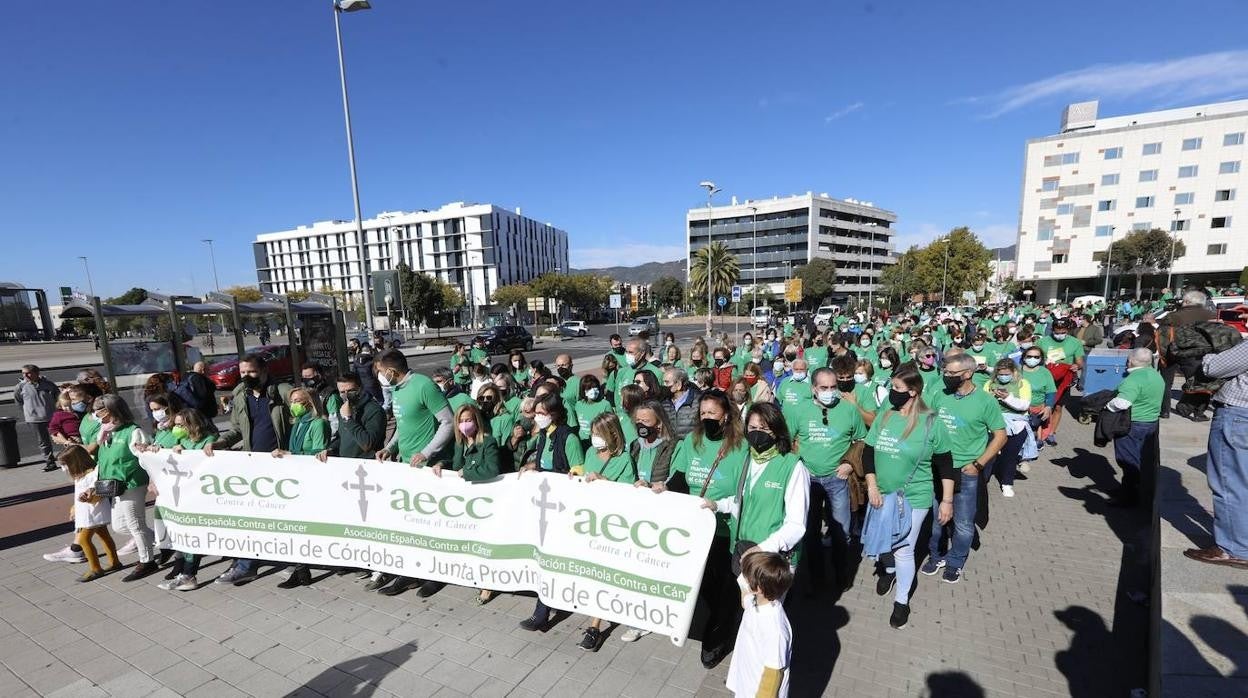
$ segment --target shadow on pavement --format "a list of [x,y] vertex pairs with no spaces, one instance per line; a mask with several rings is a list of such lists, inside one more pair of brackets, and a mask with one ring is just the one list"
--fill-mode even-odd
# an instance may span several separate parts
[[[849,615],[846,609],[833,601],[830,593],[812,597],[792,592],[786,602],[786,609],[793,633],[792,673],[790,679],[790,694],[794,696],[818,696],[824,693],[841,651],[838,631],[848,623]],[[878,622],[886,627],[888,610],[882,610]]]
[[984,698],[987,694],[984,688],[977,683],[966,673],[957,671],[930,673],[926,678],[927,690],[923,695],[927,698]]
[[[416,643],[406,643],[386,652],[363,656],[342,661],[308,680],[303,687],[325,695],[370,697],[379,691],[378,682],[407,661],[417,650]],[[285,695],[289,697],[303,694],[300,690]]]
[[[1182,483],[1181,479],[1175,478],[1173,482],[1168,477],[1163,484],[1166,499],[1178,503],[1160,507],[1160,514],[1173,528],[1188,538],[1196,548],[1205,548],[1213,544],[1213,516],[1189,491]],[[1188,466],[1203,473],[1206,466],[1206,453],[1187,459]]]

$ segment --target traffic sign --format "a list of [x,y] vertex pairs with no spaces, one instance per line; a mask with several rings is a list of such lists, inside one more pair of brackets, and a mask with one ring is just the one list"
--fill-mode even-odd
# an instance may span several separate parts
[[802,298],[802,278],[793,278],[785,282],[785,300],[788,302],[801,302]]
[[630,307],[633,312],[638,311],[639,307],[639,294],[632,294],[631,298]]
[[742,286],[733,286],[731,292],[732,302],[737,303],[741,301],[742,297]]
[[721,295],[717,299],[717,303],[720,308],[726,307],[727,303],[727,298]]
[[609,307],[612,309],[618,309],[622,308],[622,298],[621,294],[610,294],[609,299]]

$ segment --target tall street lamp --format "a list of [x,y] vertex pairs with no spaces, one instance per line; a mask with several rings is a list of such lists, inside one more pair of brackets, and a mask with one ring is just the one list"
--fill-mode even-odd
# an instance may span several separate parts
[[753,312],[753,308],[757,307],[757,267],[758,263],[757,254],[757,207],[751,205],[749,208],[752,214],[752,235],[753,239],[752,264],[752,299],[751,312]]
[[944,239],[945,250],[943,272],[942,280],[941,303],[942,306],[947,305],[946,300],[947,278],[950,243],[950,239],[947,235]]
[[1112,262],[1112,254],[1113,234],[1116,228],[1110,227],[1110,234],[1111,240],[1106,252],[1106,268],[1104,289],[1103,296],[1107,307],[1110,303],[1109,295],[1110,279],[1110,266]]
[[88,259],[86,256],[79,256],[83,263],[88,282],[90,296],[95,297],[92,280],[89,268]]
[[366,246],[362,218],[354,149],[353,135],[349,105],[342,38],[339,14],[372,9],[368,0],[333,0],[334,15],[340,73],[340,77],[353,197],[362,292],[365,312],[365,325],[371,334],[374,327],[373,304],[369,291],[369,280],[366,259]]
[[707,190],[708,204],[708,215],[705,280],[707,287],[707,312],[706,335],[709,340],[713,335],[713,291],[711,275],[711,246],[712,232],[711,227],[713,220],[713,195],[721,191],[712,181],[704,180],[699,185]]
[[214,284],[217,292],[220,293],[220,288],[215,259],[215,252],[213,246],[213,239],[204,239],[200,241],[208,245],[210,252],[210,256],[214,279]]
[[1177,245],[1179,217],[1181,213],[1181,209],[1175,208],[1173,212],[1174,220],[1171,233],[1172,237],[1172,247],[1168,269],[1166,286],[1173,292],[1171,285],[1173,273],[1173,267]]

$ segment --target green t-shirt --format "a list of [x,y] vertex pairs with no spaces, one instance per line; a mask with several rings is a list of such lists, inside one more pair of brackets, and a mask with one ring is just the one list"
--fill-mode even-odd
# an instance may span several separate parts
[[471,364],[488,364],[489,358],[489,354],[483,349],[475,347],[469,350],[468,359]]
[[988,361],[989,369],[992,370],[996,363],[1003,358],[1007,358],[1019,348],[1012,342],[1007,340],[1006,342],[993,342],[985,345],[985,353],[988,357]]
[[939,371],[934,368],[931,370],[919,370],[918,372],[924,384],[923,391],[921,397],[928,406],[933,408],[932,405],[938,394],[943,393],[943,379]]
[[[585,460],[584,451],[579,439],[571,433],[565,442],[565,455],[570,469],[583,465]],[[554,429],[553,424],[547,433],[539,463],[542,470],[550,471],[554,469],[554,463],[553,454],[555,441],[552,437]]]
[[980,457],[988,443],[990,432],[1005,428],[1004,418],[996,399],[981,389],[976,389],[965,395],[948,394],[942,390],[937,392],[930,406],[943,422],[949,437],[949,443],[955,467],[961,468]]
[[[450,408],[448,401],[430,378],[411,371],[405,381],[393,390],[392,405],[398,437],[399,461],[407,462],[430,443],[438,429],[437,413]],[[435,454],[429,461],[449,461],[451,457],[451,442],[448,441],[445,453]]]
[[81,417],[79,431],[83,444],[90,444],[95,442],[101,426],[100,422],[95,418],[93,414],[87,414]]
[[825,346],[812,346],[804,350],[804,357],[808,364],[808,370],[813,373],[816,369],[828,366],[828,348]]
[[574,407],[575,421],[578,426],[578,435],[582,442],[586,444],[590,441],[590,428],[593,421],[597,416],[612,409],[610,404],[604,398],[592,402],[583,400],[576,402]]
[[610,458],[604,463],[596,452],[591,452],[584,460],[584,474],[596,473],[605,479],[615,482],[633,484],[636,480],[636,469],[632,459],[627,450],[625,450],[619,454]]
[[190,450],[202,450],[206,445],[214,443],[216,439],[216,434],[208,434],[198,441],[194,441],[189,437],[183,439],[178,443],[183,449]]
[[821,477],[833,474],[852,442],[863,439],[867,432],[864,421],[855,406],[847,401],[841,399],[830,408],[825,408],[814,400],[809,398],[791,407],[785,414],[785,418],[799,446],[799,453],[803,462],[812,476]]
[[463,405],[474,405],[475,401],[465,392],[459,392],[447,399],[453,414],[457,412]]
[[637,456],[635,460],[636,476],[639,480],[650,482],[652,476],[654,463],[658,454],[661,449],[659,447],[662,442],[657,441],[648,448],[644,446],[637,449]]
[[1051,372],[1042,365],[1032,369],[1024,367],[1020,375],[1031,386],[1031,407],[1041,407],[1045,405],[1045,395],[1056,393],[1056,385]]
[[[735,495],[736,482],[748,454],[748,447],[743,440],[736,448],[726,453],[711,472],[723,442],[702,438],[701,448],[695,444],[694,435],[690,434],[678,444],[673,454],[670,474],[683,473],[688,484],[691,495],[716,500]],[[716,535],[727,537],[729,533],[726,516],[716,512]],[[702,491],[704,484],[707,490],[703,496]]]
[[781,381],[776,390],[776,399],[782,411],[786,411],[801,401],[810,401],[812,394],[812,388],[808,377],[799,382],[788,376]]
[[630,444],[638,438],[636,428],[630,416],[622,409],[614,409],[620,421],[625,443]]
[[155,433],[153,437],[152,443],[163,448],[171,448],[180,442],[173,435],[171,429],[158,429]]
[[577,403],[580,390],[580,376],[574,375],[565,380],[565,386],[561,394],[561,397],[570,414]]
[[1068,335],[1061,342],[1050,336],[1043,337],[1036,343],[1046,355],[1045,363],[1073,364],[1076,360],[1084,357],[1085,349],[1082,342],[1072,335]]
[[1136,422],[1157,422],[1160,417],[1162,403],[1165,393],[1165,384],[1162,375],[1155,369],[1149,366],[1130,369],[1117,390],[1117,396],[1131,403],[1131,421]]
[[291,427],[289,443],[289,451],[295,455],[314,455],[327,449],[330,438],[330,428],[327,419],[306,414]]
[[[866,437],[866,443],[873,448],[877,485],[882,493],[891,493],[905,485],[904,496],[913,508],[927,509],[932,507],[934,498],[932,466],[931,462],[933,454],[950,451],[949,438],[942,421],[930,413],[918,415],[913,429],[906,435],[907,419],[894,409],[882,413],[875,421]],[[929,414],[933,417],[928,428]],[[917,465],[917,471],[910,475]]]

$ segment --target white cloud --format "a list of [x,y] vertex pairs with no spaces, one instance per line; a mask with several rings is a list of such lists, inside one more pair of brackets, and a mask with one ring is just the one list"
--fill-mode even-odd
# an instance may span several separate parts
[[992,107],[985,117],[993,118],[1037,102],[1057,99],[1097,99],[1145,96],[1157,103],[1178,103],[1244,93],[1248,88],[1248,49],[1204,54],[1162,61],[1100,64],[1008,88],[990,96],[967,98],[959,101],[973,104],[984,103]]
[[825,123],[829,123],[833,121],[844,117],[864,107],[866,105],[861,101],[857,101],[842,108],[832,113],[825,117]]
[[572,246],[570,250],[571,264],[576,269],[590,269],[617,266],[635,266],[650,262],[674,261],[685,257],[687,247],[680,245],[623,244],[611,247],[580,247]]

